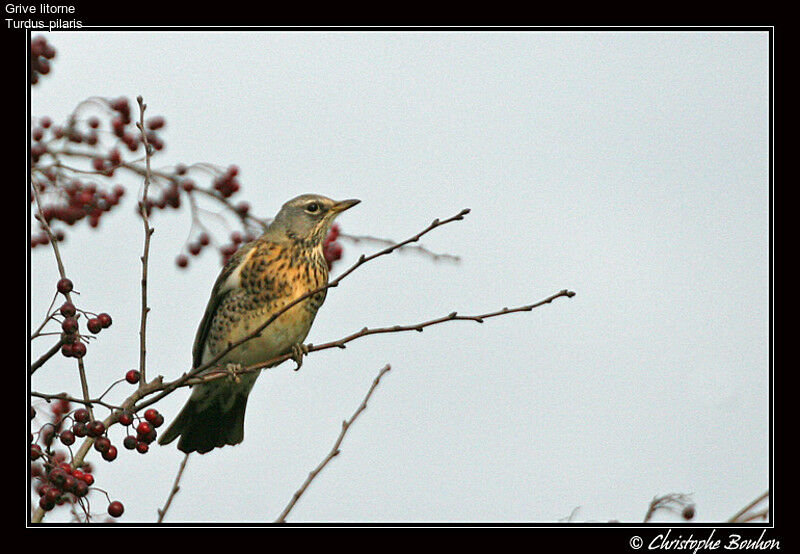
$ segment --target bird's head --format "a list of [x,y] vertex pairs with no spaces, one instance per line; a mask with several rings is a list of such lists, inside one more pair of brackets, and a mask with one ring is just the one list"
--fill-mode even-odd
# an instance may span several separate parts
[[321,244],[327,235],[334,220],[339,214],[360,202],[360,200],[352,199],[336,201],[318,194],[304,194],[286,202],[274,219],[270,227],[274,231],[293,240],[310,242],[314,245]]

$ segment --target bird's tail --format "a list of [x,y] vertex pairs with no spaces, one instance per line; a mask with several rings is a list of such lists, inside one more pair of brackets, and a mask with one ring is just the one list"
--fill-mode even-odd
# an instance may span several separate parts
[[203,454],[217,447],[242,443],[244,435],[244,420],[248,395],[234,393],[230,395],[220,394],[198,397],[192,396],[170,426],[159,439],[159,444],[168,444],[179,436],[178,449],[186,453],[197,452]]

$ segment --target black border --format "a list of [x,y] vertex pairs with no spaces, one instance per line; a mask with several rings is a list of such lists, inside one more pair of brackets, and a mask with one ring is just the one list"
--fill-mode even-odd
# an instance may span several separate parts
[[[155,27],[152,17],[145,17],[140,10],[133,9],[128,14],[109,13],[107,3],[102,9],[85,11],[86,2],[80,2],[77,15],[84,23],[83,31],[181,31],[185,32],[218,31],[260,31],[264,32],[335,31],[383,32],[388,31],[429,31],[478,32],[484,31],[611,32],[684,32],[688,31],[765,32],[769,33],[769,185],[770,189],[769,220],[770,250],[769,254],[770,374],[769,378],[770,432],[770,488],[772,492],[769,523],[753,523],[745,526],[725,523],[676,523],[672,525],[623,523],[597,523],[415,522],[371,522],[289,523],[289,527],[380,527],[511,528],[528,527],[558,532],[562,529],[603,529],[607,531],[592,531],[585,544],[597,547],[603,543],[625,545],[626,551],[635,552],[626,542],[634,534],[641,535],[647,545],[653,537],[670,529],[672,538],[681,535],[685,538],[692,534],[697,538],[706,538],[710,529],[717,529],[716,538],[725,537],[721,530],[741,530],[742,537],[757,538],[763,529],[769,530],[765,538],[778,538],[782,549],[786,549],[785,533],[777,533],[774,509],[775,432],[773,327],[774,237],[774,116],[775,80],[774,69],[775,25],[748,26],[728,25],[574,25],[532,26],[518,25],[352,25],[315,24],[311,23],[256,26],[238,26],[236,22],[247,18],[247,10],[232,10],[226,13],[194,11],[177,14],[163,11],[163,6],[150,12],[158,14],[160,21]],[[7,51],[18,51],[25,34],[25,100],[26,156],[29,156],[29,145],[31,105],[28,80],[29,50],[27,46],[34,31],[5,31],[4,36],[10,47]],[[162,527],[214,528],[271,526],[271,523],[163,523]],[[28,503],[25,507],[27,526],[42,527],[75,527],[75,524],[59,523],[30,524],[30,506],[31,490],[28,482],[26,486]],[[26,243],[27,278],[26,315],[30,324],[30,289],[31,253]],[[120,527],[150,527],[156,524],[119,522],[112,525]],[[29,193],[26,189],[27,238],[30,242],[30,224]],[[574,545],[575,533],[571,531],[569,538],[559,536],[563,546]],[[31,358],[30,343],[26,336],[28,366]],[[29,162],[25,180],[30,178]],[[109,524],[97,523],[92,526],[105,526]],[[31,385],[28,374],[28,392]],[[620,533],[624,528],[632,531]],[[26,472],[29,463],[26,455]],[[30,433],[30,422],[26,434]]]

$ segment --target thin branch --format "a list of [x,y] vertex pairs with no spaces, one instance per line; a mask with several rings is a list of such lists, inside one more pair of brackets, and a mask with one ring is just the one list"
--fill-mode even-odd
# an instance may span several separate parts
[[[424,255],[430,258],[434,261],[447,261],[455,263],[459,263],[462,259],[458,256],[446,253],[436,253],[421,245],[408,245],[401,250],[401,252],[408,250],[413,251],[419,254]],[[340,233],[339,236],[348,240],[354,243],[368,242],[386,245],[393,245],[396,241],[368,235],[356,235],[345,233]]]
[[[38,187],[35,182],[31,178],[31,184],[38,211],[37,218],[48,237],[55,256],[60,276],[62,279],[66,278],[66,274],[57,243],[50,227],[43,213]],[[83,398],[88,401],[89,397],[88,383],[83,362],[83,358],[78,358],[78,366]],[[94,415],[90,404],[87,408],[92,419],[94,419]],[[65,296],[68,301],[72,303],[71,293],[66,293]]]
[[[427,327],[451,321],[473,321],[481,323],[486,319],[513,313],[532,310],[543,305],[548,304],[561,297],[572,298],[576,293],[565,289],[541,301],[531,304],[514,308],[504,308],[497,311],[484,314],[468,316],[460,316],[456,311],[445,316],[420,323],[404,326],[400,325],[378,328],[364,328],[343,338],[318,345],[307,345],[307,353],[334,348],[345,349],[348,342],[367,336],[378,334],[413,331],[421,332]],[[278,365],[294,357],[290,352],[273,358],[264,362],[233,371],[228,370],[212,371],[200,376],[190,372],[171,382],[166,383],[161,391],[157,391],[156,395],[136,405],[133,411],[139,411],[157,402],[178,388],[231,377],[231,375],[241,375],[255,372]]]
[[654,497],[649,506],[644,519],[643,522],[648,522],[654,515],[657,510],[668,510],[674,512],[680,511],[687,506],[692,504],[691,495],[680,493],[673,493],[662,496]]
[[146,166],[144,176],[144,188],[140,208],[144,229],[144,239],[143,254],[141,258],[142,266],[141,289],[141,311],[140,334],[140,356],[139,371],[140,377],[139,386],[143,387],[146,383],[146,323],[149,310],[147,303],[147,289],[148,265],[150,238],[154,231],[150,226],[147,210],[147,202],[151,176],[151,151],[144,125],[144,115],[146,108],[142,96],[137,96],[140,113],[140,121],[136,124],[140,131],[145,152]]
[[60,351],[61,347],[64,343],[63,340],[59,340],[44,354],[35,362],[31,364],[30,371],[31,375],[39,368],[48,360],[54,355]]
[[358,417],[367,407],[367,403],[380,382],[382,376],[390,370],[391,366],[388,364],[381,369],[361,403],[350,419],[343,421],[341,431],[331,450],[318,466],[310,472],[308,476],[299,489],[295,492],[290,501],[275,521],[277,523],[284,523],[287,516],[315,478],[325,467],[330,461],[340,453],[339,448],[348,430]]
[[181,463],[169,495],[163,507],[157,510],[158,514],[157,523],[162,523],[165,515],[171,504],[174,497],[180,489],[179,483],[189,458],[190,453],[186,453]]
[[[768,490],[749,503],[728,520],[729,523],[741,523],[746,522],[761,516],[764,511],[761,511],[754,514],[748,514],[748,512],[770,496],[770,491]],[[766,511],[768,515],[768,509]],[[765,519],[766,515],[764,515]]]

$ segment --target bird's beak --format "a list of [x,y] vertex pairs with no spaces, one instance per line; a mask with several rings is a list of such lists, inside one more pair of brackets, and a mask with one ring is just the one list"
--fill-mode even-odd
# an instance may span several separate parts
[[331,207],[331,211],[336,214],[340,213],[360,203],[360,199],[350,199],[337,202]]

